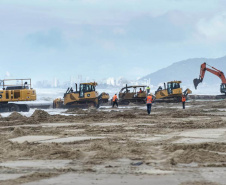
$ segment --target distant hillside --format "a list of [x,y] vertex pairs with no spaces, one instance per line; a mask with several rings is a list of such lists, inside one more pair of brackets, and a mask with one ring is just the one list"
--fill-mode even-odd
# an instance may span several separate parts
[[[151,84],[153,85],[157,85],[160,83],[175,80],[181,80],[183,83],[183,85],[189,85],[193,84],[193,80],[194,78],[198,78],[200,73],[200,65],[205,62],[210,65],[222,71],[226,74],[226,55],[225,57],[213,59],[199,58],[190,59],[174,63],[171,65],[167,67],[150,74],[142,78],[142,80],[145,79],[151,79]],[[221,80],[216,76],[208,72],[207,71],[203,81],[203,82],[207,84],[213,85],[214,84],[220,84]]]

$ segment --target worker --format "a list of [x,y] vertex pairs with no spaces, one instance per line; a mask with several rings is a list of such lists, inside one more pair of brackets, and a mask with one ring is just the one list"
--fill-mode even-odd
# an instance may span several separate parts
[[182,99],[183,110],[184,108],[185,110],[185,106],[186,98],[183,94]]
[[148,85],[146,89],[147,93],[148,95],[150,92],[150,87]]
[[151,93],[149,93],[147,97],[146,103],[147,105],[147,112],[150,116],[151,110],[153,99],[153,97]]
[[117,94],[115,94],[112,99],[113,103],[112,107],[114,107],[115,103],[118,108],[118,102],[117,104],[118,97],[117,99]]
[[143,92],[141,88],[140,89],[139,93],[142,93]]

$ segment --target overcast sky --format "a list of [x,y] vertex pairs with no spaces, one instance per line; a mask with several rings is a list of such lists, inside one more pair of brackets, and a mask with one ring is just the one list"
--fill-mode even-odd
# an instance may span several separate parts
[[29,77],[35,80],[51,79],[56,77],[66,81],[71,76],[83,75],[97,80],[102,78],[123,76],[127,78],[134,79],[141,77],[178,61],[190,58],[202,57],[213,58],[221,57],[226,55],[226,0],[0,0],[0,66],[1,78],[8,76],[16,78],[20,78]]

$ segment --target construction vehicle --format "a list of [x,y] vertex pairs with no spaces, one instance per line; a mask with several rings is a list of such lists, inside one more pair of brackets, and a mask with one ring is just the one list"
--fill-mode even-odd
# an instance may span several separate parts
[[171,82],[167,82],[167,86],[165,82],[164,85],[164,89],[160,86],[155,93],[155,102],[180,102],[182,101],[182,97],[183,95],[187,97],[187,95],[192,93],[193,92],[189,89],[186,89],[183,93],[181,86],[180,88],[181,81],[169,81]]
[[30,108],[29,105],[25,104],[15,103],[8,103],[11,102],[16,102],[31,101],[35,101],[36,99],[36,92],[35,90],[31,88],[31,79],[3,79],[5,80],[0,80],[0,85],[2,86],[2,90],[0,90],[0,112],[11,112],[15,111],[17,112],[21,111],[24,112],[28,112]]
[[[196,77],[193,81],[195,88],[196,90],[197,88],[197,87],[199,84],[200,83],[203,81],[205,74],[206,71],[208,71],[213,74],[217,76],[221,79],[222,82],[220,86],[220,92],[225,94],[226,96],[226,80],[225,76],[223,72],[205,63],[203,63],[202,65],[201,63],[200,74],[200,75],[198,79]],[[211,68],[206,67],[207,65]]]
[[119,94],[119,99],[118,103],[124,105],[128,105],[129,103],[144,104],[146,103],[146,96],[147,96],[145,88],[147,87],[145,86],[127,86],[127,83],[125,88],[124,86],[120,91]]
[[99,96],[98,97],[98,93],[95,89],[95,88],[97,85],[97,83],[95,82],[92,82],[88,83],[80,83],[79,88],[79,90],[78,91],[77,84],[75,84],[75,91],[73,91],[73,88],[68,88],[64,95],[63,99],[59,98],[55,99],[53,102],[53,108],[73,108],[77,107],[82,108],[94,107],[99,108],[101,102],[107,102],[109,97],[110,96],[106,93],[104,93]]
[[99,104],[101,105],[105,103],[108,103],[108,101],[110,97],[108,93],[103,92],[99,95],[98,99],[99,97]]

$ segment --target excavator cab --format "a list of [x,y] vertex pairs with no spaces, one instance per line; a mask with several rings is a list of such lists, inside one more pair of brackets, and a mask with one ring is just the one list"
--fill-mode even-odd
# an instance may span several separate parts
[[220,87],[221,94],[222,93],[224,93],[226,96],[226,84],[224,84],[222,83]]

